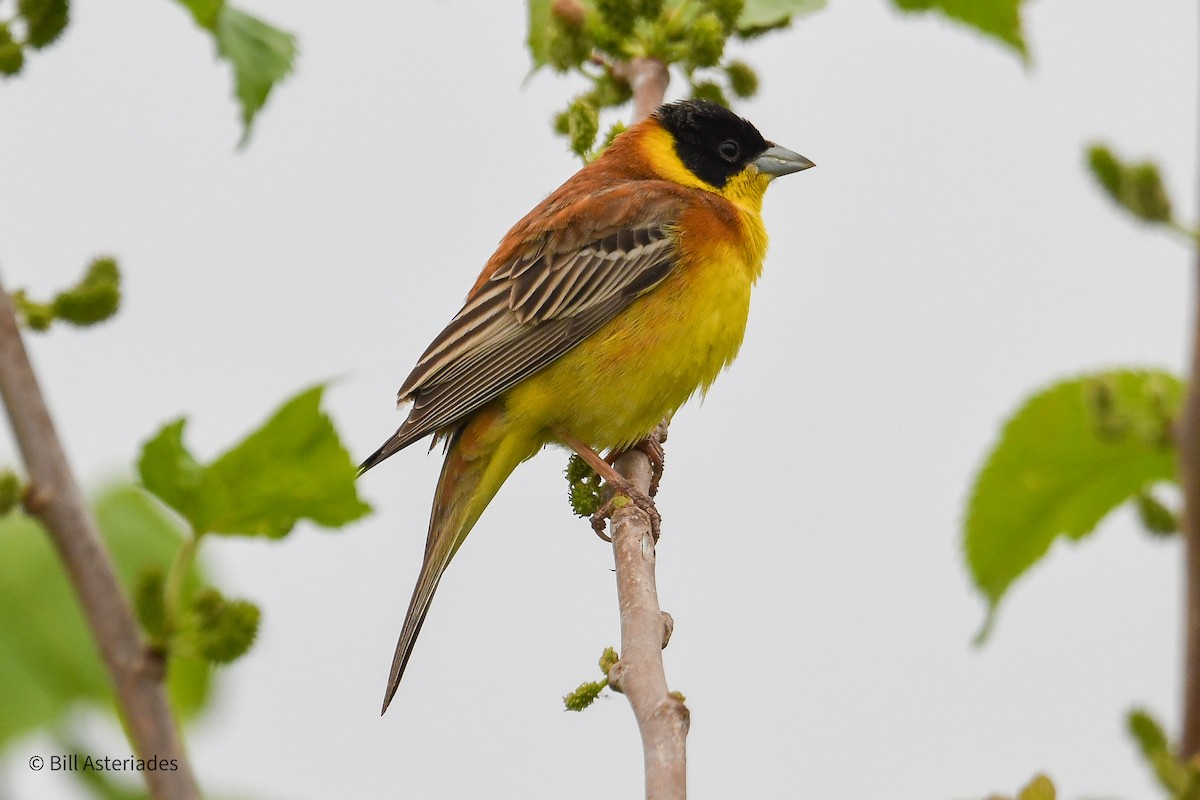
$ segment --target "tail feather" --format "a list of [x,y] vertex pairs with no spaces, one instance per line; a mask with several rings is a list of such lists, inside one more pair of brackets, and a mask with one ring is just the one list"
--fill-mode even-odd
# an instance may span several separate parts
[[[397,690],[442,575],[460,546],[499,488],[519,463],[532,456],[540,443],[533,444],[511,435],[504,425],[503,411],[496,406],[478,413],[451,437],[434,499],[423,562],[398,641],[383,702],[383,713],[387,709]],[[374,456],[365,463],[366,468],[373,465]]]

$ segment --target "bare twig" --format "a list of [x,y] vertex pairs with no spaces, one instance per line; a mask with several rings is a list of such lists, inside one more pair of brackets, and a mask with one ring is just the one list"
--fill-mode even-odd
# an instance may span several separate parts
[[[627,696],[637,721],[643,745],[647,800],[683,800],[686,796],[686,739],[690,716],[681,696],[668,690],[662,656],[674,622],[659,607],[655,578],[655,539],[649,514],[631,503],[613,513],[610,529],[615,561],[621,625],[620,660],[609,673],[609,684]],[[638,58],[613,67],[630,83],[634,94],[634,123],[643,119],[663,102],[669,77],[666,65],[658,59]],[[649,497],[653,471],[647,453],[636,449],[623,454],[614,465],[617,471],[639,491]],[[666,419],[653,434],[660,441],[666,438]]]
[[1178,452],[1178,470],[1183,498],[1180,526],[1185,548],[1185,651],[1182,729],[1180,740],[1180,756],[1185,762],[1200,752],[1200,242],[1196,248],[1196,271],[1193,277],[1194,287],[1192,360],[1182,414],[1176,426],[1175,433]]
[[1200,248],[1198,248],[1194,292],[1192,361],[1187,391],[1182,414],[1176,429],[1178,449],[1178,469],[1183,498],[1183,507],[1180,520],[1185,546],[1185,619],[1186,641],[1184,673],[1183,722],[1180,755],[1185,761],[1200,752]]
[[199,800],[199,791],[176,730],[163,683],[164,669],[163,657],[150,651],[142,640],[108,554],[71,473],[22,340],[10,298],[0,286],[0,392],[29,476],[26,509],[40,519],[60,556],[115,689],[118,706],[138,758],[167,760],[173,767],[143,772],[154,800]]

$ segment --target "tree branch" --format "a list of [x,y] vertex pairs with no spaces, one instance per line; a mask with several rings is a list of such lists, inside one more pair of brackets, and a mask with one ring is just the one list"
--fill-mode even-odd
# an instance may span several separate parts
[[[647,800],[683,800],[686,796],[686,737],[691,719],[681,696],[668,691],[662,655],[674,623],[661,609],[657,598],[655,574],[655,539],[648,514],[631,503],[612,514],[610,531],[614,554],[621,625],[620,661],[609,672],[609,685],[627,695],[642,737]],[[642,57],[614,66],[614,71],[629,81],[634,93],[634,123],[646,117],[663,102],[669,78],[666,64],[657,59]],[[653,472],[647,454],[633,449],[616,460],[615,469],[638,490],[649,495]],[[651,436],[662,442],[666,437],[666,419]]]
[[118,707],[139,759],[167,759],[177,765],[176,769],[143,772],[154,800],[199,800],[198,788],[178,736],[163,684],[165,664],[161,655],[151,652],[142,641],[130,607],[120,587],[114,568],[72,475],[27,354],[9,295],[0,287],[0,392],[29,477],[25,509],[41,521],[62,561],[113,684]]
[[1180,740],[1180,757],[1186,762],[1200,751],[1200,241],[1196,248],[1196,265],[1193,290],[1194,297],[1191,365],[1182,414],[1176,426],[1175,435],[1178,452],[1178,472],[1183,498],[1183,507],[1180,518],[1180,531],[1184,541],[1185,555],[1185,651],[1182,729]]
[[1198,248],[1194,291],[1192,361],[1182,415],[1177,426],[1178,470],[1183,498],[1183,508],[1180,521],[1185,550],[1185,617],[1186,643],[1184,672],[1183,721],[1180,750],[1180,756],[1185,761],[1200,752],[1200,248]]
[[638,122],[651,114],[664,100],[669,80],[669,72],[666,64],[657,58],[647,57],[638,57],[626,62],[620,62],[613,65],[613,73],[627,81],[632,89],[634,106],[633,113],[633,122]]

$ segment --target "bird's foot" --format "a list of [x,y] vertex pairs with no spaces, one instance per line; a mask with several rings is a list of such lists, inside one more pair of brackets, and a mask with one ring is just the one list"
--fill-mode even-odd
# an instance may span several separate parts
[[623,455],[632,451],[639,451],[646,455],[652,469],[652,475],[649,490],[650,497],[656,497],[665,466],[665,450],[657,432],[653,432],[629,448],[610,451],[603,459],[612,466]]
[[592,527],[604,541],[612,541],[604,532],[606,522],[618,508],[615,502],[617,498],[623,496],[646,513],[650,520],[652,533],[657,543],[661,526],[661,517],[652,498],[657,489],[658,479],[661,473],[663,454],[661,445],[653,435],[630,449],[642,449],[642,445],[652,440],[657,457],[647,452],[653,470],[649,496],[641,491],[615,470],[611,463],[584,443],[573,436],[559,432],[559,439],[573,450],[605,480],[611,493],[608,500],[591,516]]
[[618,475],[618,480],[605,479],[609,485],[609,499],[591,515],[591,523],[594,531],[606,542],[611,542],[611,538],[605,533],[607,520],[611,519],[614,512],[624,504],[618,505],[618,499],[624,497],[632,504],[646,513],[649,519],[652,534],[657,544],[661,530],[661,517],[652,498],[638,489]]

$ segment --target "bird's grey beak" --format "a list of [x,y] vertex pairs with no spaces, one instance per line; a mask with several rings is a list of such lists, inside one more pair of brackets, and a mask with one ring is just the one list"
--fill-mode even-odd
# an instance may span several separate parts
[[761,172],[772,177],[777,177],[801,171],[816,166],[813,162],[800,154],[780,146],[772,145],[752,162]]

